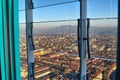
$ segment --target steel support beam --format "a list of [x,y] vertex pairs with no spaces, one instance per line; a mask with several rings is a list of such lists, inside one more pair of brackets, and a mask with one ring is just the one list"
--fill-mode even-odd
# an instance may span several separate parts
[[34,80],[34,54],[33,49],[34,51],[33,40],[33,36],[32,32],[33,24],[33,4],[32,0],[25,0],[26,10],[26,41],[27,47],[26,45],[27,49],[27,55],[28,69],[28,80]]
[[80,30],[80,47],[81,49],[79,53],[80,57],[80,69],[79,80],[86,80],[86,67],[87,69],[86,64],[86,60],[87,46],[87,39],[86,41],[87,37],[87,0],[80,0],[80,26],[79,24]]

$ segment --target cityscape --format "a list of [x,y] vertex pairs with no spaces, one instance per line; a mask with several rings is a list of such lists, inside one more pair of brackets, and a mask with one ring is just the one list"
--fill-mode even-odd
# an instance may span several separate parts
[[[34,53],[35,61],[35,70],[34,68],[35,76],[35,80],[78,80],[80,67],[80,59],[78,49],[77,30],[77,27],[73,28],[73,26],[68,26],[65,28],[66,26],[62,26],[62,28],[60,29],[55,29],[48,32],[46,32],[42,34],[35,34],[34,37],[34,41],[35,49]],[[95,33],[93,34],[91,29],[90,31],[90,52],[92,57],[94,57],[95,58],[87,59],[87,73],[89,80],[114,80],[113,78],[116,67],[116,62],[113,60],[116,60],[116,51],[117,37],[117,33],[115,29],[116,28],[110,28],[106,31],[104,33],[101,29],[101,31],[92,31]],[[21,34],[20,37],[20,41],[21,63],[21,72],[22,80],[27,80],[27,62],[26,43],[26,36],[23,34]],[[104,58],[107,60],[102,59],[100,58]],[[68,29],[67,32],[65,29]],[[111,77],[112,75],[112,79]]]

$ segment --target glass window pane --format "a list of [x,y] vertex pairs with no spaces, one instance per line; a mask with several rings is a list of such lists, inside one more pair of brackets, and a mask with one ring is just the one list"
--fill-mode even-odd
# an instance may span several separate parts
[[[35,9],[33,11],[33,19],[35,23],[33,25],[34,38],[34,42],[36,50],[34,51],[35,61],[35,76],[36,80],[42,79],[40,80],[51,79],[55,80],[62,79],[69,80],[74,79],[72,80],[77,80],[78,76],[78,72],[80,65],[78,54],[77,35],[77,20],[74,20],[80,17],[79,16],[79,2],[76,2],[76,0],[33,0]],[[98,80],[111,78],[112,75],[113,77],[115,72],[116,66],[116,61],[115,63],[116,58],[117,34],[117,19],[97,19],[99,20],[94,19],[90,19],[90,48],[91,56],[95,58],[89,59],[87,59],[87,72],[90,80]],[[87,14],[89,18],[93,18],[116,17],[117,13],[117,1],[119,0],[88,0],[87,8],[88,12],[88,14]],[[25,2],[19,0],[19,8],[20,12],[19,13],[20,28],[20,32],[21,62],[21,75],[23,80],[27,80],[27,61],[25,33],[25,23],[24,25],[25,19],[25,11],[21,11],[21,10],[25,9]],[[58,4],[60,3],[62,5],[58,5],[52,6],[50,5]],[[62,21],[53,21],[55,20],[64,20]],[[71,2],[67,4],[63,4],[61,3],[66,3]]]
[[25,11],[19,11],[19,23],[25,23],[26,22],[25,19],[26,21],[25,17],[26,19],[25,15]]
[[45,21],[58,20],[62,20],[66,19],[64,20],[69,19],[78,19],[79,17],[79,2],[75,2],[77,3],[72,3],[60,5],[53,6],[42,8],[38,8],[33,10],[33,16],[34,22],[39,21]]
[[42,7],[54,5],[67,3],[73,3],[78,1],[76,0],[33,0],[34,6],[35,8],[40,7]]
[[[37,0],[35,1],[34,2],[33,0],[35,9],[33,9],[33,19],[35,23],[33,23],[34,41],[35,46],[36,50],[34,51],[35,61],[35,76],[36,80],[42,79],[45,80],[48,78],[50,79],[52,77],[53,80],[59,79],[60,78],[65,79],[72,78],[77,79],[79,67],[79,61],[77,44],[77,20],[76,20],[79,16],[79,7],[79,3],[73,3],[51,6],[52,7],[38,8],[36,10],[36,6],[37,7],[48,5],[61,3],[65,2],[69,2],[71,0],[61,1],[41,1]],[[27,78],[28,73],[27,68],[27,63],[26,44],[26,35],[25,15],[25,11],[23,11],[21,10],[25,8],[20,8],[19,16],[20,28],[20,39],[21,45],[20,43],[21,51],[21,75],[23,80],[26,80]],[[57,21],[52,21],[51,23],[51,20],[59,20]],[[53,66],[51,63],[53,63],[54,62]],[[24,4],[20,3],[21,4],[23,5]],[[40,1],[40,5],[39,3]],[[58,10],[59,8],[59,12]]]
[[21,68],[20,66],[21,70],[21,76],[22,80],[26,80],[27,78],[28,73],[27,62],[27,57],[26,44],[26,33],[25,29],[26,31],[25,27],[26,27],[25,23],[21,23],[19,24],[20,28],[19,27],[20,31],[20,47],[21,57],[20,55],[21,61]]
[[90,21],[90,34],[89,39],[90,37],[90,51],[92,59],[88,59],[87,62],[87,72],[89,80],[115,80],[116,61],[117,41],[117,26],[118,28],[117,21],[117,1],[119,0],[87,0],[88,2],[87,7],[88,5],[88,13],[87,13],[89,18],[91,18]]
[[115,19],[102,19],[90,20],[90,47],[91,55],[94,57],[103,58],[110,59],[114,59],[114,60],[116,59],[117,43],[117,18]]
[[19,0],[19,8],[20,12],[21,10],[25,10],[25,0]]
[[77,80],[78,76],[79,67],[80,67],[78,54],[77,37],[77,20],[72,20],[74,21],[68,21],[52,22],[38,23],[34,23],[34,42],[36,50],[34,51],[35,61],[35,76],[36,80],[44,80],[48,79],[57,80],[61,79],[68,80],[72,79]]
[[87,14],[88,18],[100,18],[113,17],[117,17],[117,14],[118,10],[117,12],[118,8],[117,10],[118,0],[87,0]]

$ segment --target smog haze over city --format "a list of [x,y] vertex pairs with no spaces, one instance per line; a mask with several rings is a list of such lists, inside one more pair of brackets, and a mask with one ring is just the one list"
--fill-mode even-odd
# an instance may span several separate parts
[[[35,74],[35,80],[78,80],[78,76],[80,67],[80,60],[78,48],[78,38],[77,30],[78,24],[77,20],[80,16],[80,7],[79,2],[78,2],[74,0],[33,0],[35,7],[39,7],[42,6],[42,8],[38,8],[33,10],[33,36],[35,48],[34,52],[35,62],[35,70],[34,68]],[[117,0],[86,0],[88,1],[87,6],[87,17],[90,18],[90,24],[89,35],[90,50],[91,56],[96,58],[87,59],[87,73],[90,80],[96,80],[100,79],[107,80],[115,80],[110,77],[114,76],[115,71],[116,67],[116,61],[115,63],[116,58],[117,42]],[[28,76],[27,67],[27,63],[26,38],[25,11],[20,11],[19,14],[20,37],[20,41],[21,63],[21,74],[22,80],[27,80],[27,74]],[[20,10],[24,9],[25,5],[24,4],[24,0],[23,0],[19,2],[20,4]],[[62,3],[61,5],[50,6],[48,5],[55,4],[59,4],[57,3]],[[47,5],[50,7],[43,7]],[[66,4],[62,4],[64,3],[68,3]],[[101,19],[98,18],[103,18]],[[104,18],[109,18],[107,19]]]

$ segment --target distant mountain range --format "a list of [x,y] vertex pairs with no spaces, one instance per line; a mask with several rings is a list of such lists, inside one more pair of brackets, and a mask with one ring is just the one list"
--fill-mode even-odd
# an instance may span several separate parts
[[[33,27],[33,31],[34,35],[59,35],[73,33],[77,33],[77,26],[75,25],[63,25],[63,26],[51,28],[46,29],[34,28]],[[117,27],[90,27],[90,34],[117,34]],[[25,29],[21,28],[23,29],[20,28],[20,32],[21,34],[25,34]]]
[[117,27],[91,27],[90,30],[90,34],[117,34]]
[[69,25],[65,25],[63,26],[52,28],[48,30],[47,30],[41,34],[45,34],[48,35],[46,34],[55,35],[59,35],[73,33],[77,33],[77,28],[78,27]]

